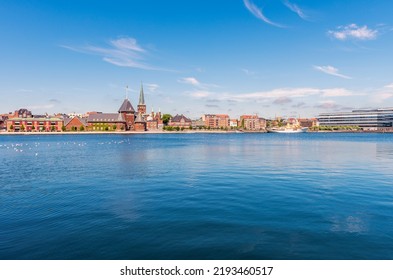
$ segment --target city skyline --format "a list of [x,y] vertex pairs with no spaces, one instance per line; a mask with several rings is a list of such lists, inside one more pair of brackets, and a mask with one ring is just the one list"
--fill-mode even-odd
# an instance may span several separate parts
[[209,113],[224,113],[236,118],[244,114],[257,114],[263,117],[314,117],[322,112],[349,111],[354,108],[393,107],[393,80],[389,74],[393,69],[390,54],[393,26],[390,14],[393,3],[385,1],[372,5],[367,1],[283,1],[275,0],[199,1],[157,1],[89,1],[28,1],[8,2],[0,5],[1,36],[0,53],[2,64],[0,76],[0,112],[3,113],[25,107],[38,114],[47,112],[80,113],[94,110],[109,112],[115,110],[126,94],[125,87],[129,87],[129,99],[136,106],[141,80],[144,85],[148,110],[160,108],[162,113],[181,114],[196,118]]

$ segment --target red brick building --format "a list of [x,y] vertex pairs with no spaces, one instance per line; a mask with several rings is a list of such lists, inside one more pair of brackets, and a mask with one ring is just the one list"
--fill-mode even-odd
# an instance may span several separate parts
[[82,131],[87,130],[87,119],[83,118],[79,118],[78,116],[74,116],[73,118],[65,118],[64,121],[64,127],[66,131]]
[[307,127],[309,128],[319,126],[319,124],[318,119],[314,118],[307,119],[305,118],[300,118],[299,117],[298,122],[301,127]]
[[177,114],[176,116],[171,118],[168,123],[168,125],[173,127],[188,128],[192,125],[192,123],[191,119],[188,118],[183,115],[184,114],[179,115]]
[[63,123],[64,125],[63,119],[51,117],[27,117],[25,118],[15,117],[7,120],[7,131],[14,132],[50,132],[50,131],[54,132],[58,132],[62,131]]
[[146,118],[146,126],[147,130],[151,131],[154,130],[162,130],[163,126],[163,121],[162,119],[161,112],[156,113],[152,110],[151,114],[149,114]]

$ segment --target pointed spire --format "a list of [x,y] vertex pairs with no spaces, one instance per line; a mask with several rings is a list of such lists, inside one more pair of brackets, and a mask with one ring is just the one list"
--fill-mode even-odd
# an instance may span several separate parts
[[127,84],[125,91],[126,89],[126,94],[125,99],[128,100],[128,86]]
[[142,81],[141,83],[140,93],[139,100],[139,105],[145,105],[144,94]]

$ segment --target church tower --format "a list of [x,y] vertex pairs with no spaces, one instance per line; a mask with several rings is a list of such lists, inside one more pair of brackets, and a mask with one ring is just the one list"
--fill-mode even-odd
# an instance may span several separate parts
[[141,83],[140,93],[138,106],[137,107],[138,111],[138,115],[140,113],[142,116],[146,114],[146,106],[144,97],[143,84]]

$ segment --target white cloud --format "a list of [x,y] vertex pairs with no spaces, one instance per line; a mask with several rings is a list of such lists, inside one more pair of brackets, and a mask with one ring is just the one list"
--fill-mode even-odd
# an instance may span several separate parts
[[150,92],[155,92],[159,87],[159,85],[155,84],[145,84],[145,85]]
[[184,77],[186,78],[182,78],[178,80],[178,82],[188,84],[195,86],[200,86],[201,84],[196,78],[192,77]]
[[211,92],[205,91],[196,91],[189,93],[189,95],[195,98],[205,98],[211,95]]
[[315,106],[316,108],[329,109],[337,109],[341,107],[341,106],[336,103],[336,102],[331,100],[327,100],[327,101],[320,102],[319,104]]
[[284,1],[284,5],[288,7],[289,9],[295,13],[301,18],[304,20],[307,20],[307,17],[301,8],[295,4],[291,3],[288,1]]
[[228,99],[234,99],[232,100],[242,101],[253,100],[274,98],[276,99],[281,97],[290,98],[297,98],[311,96],[315,95],[326,96],[343,96],[344,92],[346,96],[353,95],[345,89],[339,88],[324,89],[312,88],[279,88],[268,91],[256,92],[252,93],[232,95],[228,96]]
[[144,69],[149,70],[160,70],[149,65],[144,62],[147,51],[137,44],[136,39],[128,37],[118,39],[109,41],[109,46],[105,47],[92,46],[90,45],[82,47],[61,46],[61,47],[74,51],[88,54],[101,56],[104,61],[120,67],[127,67]]
[[393,97],[393,93],[389,93],[385,92],[386,93],[380,93],[376,95],[375,96],[374,100],[376,101],[374,102],[381,103]]
[[243,68],[240,70],[246,74],[246,75],[250,76],[254,76],[256,73],[248,69]]
[[245,7],[257,18],[271,25],[278,27],[285,27],[283,26],[273,22],[266,17],[263,13],[261,9],[259,8],[253,3],[249,0],[243,0]]
[[249,93],[238,94],[209,92],[210,97],[219,100],[229,100],[239,102],[266,102],[273,99],[273,103],[277,104],[288,103],[292,101],[297,98],[305,98],[313,96],[318,97],[337,97],[350,96],[361,95],[359,94],[355,94],[348,90],[343,88],[328,88],[324,89],[316,88],[306,87],[304,88],[279,88],[267,91],[261,91]]
[[385,86],[374,94],[372,98],[372,101],[376,103],[381,103],[385,102],[389,99],[393,98],[393,83]]
[[332,66],[328,66],[330,65],[326,66],[314,66],[314,70],[315,69],[324,73],[335,76],[340,77],[346,79],[352,79],[351,77],[341,74],[340,74],[338,69]]
[[350,25],[343,26],[339,26],[335,31],[329,30],[328,33],[331,36],[339,40],[343,41],[349,39],[365,40],[369,40],[376,39],[377,35],[378,35],[378,31],[369,28],[365,25],[361,27],[355,24],[348,24]]
[[292,102],[292,99],[287,97],[279,97],[272,102],[275,104],[277,104],[282,105],[287,104]]
[[52,102],[51,104],[46,104],[36,105],[28,106],[30,110],[48,109],[50,109],[54,107],[55,106]]
[[[348,90],[343,88],[334,88],[330,89],[325,89],[321,91],[323,92],[322,95],[324,97],[339,97],[350,96],[354,96],[355,94]],[[359,95],[361,94],[356,94]]]

